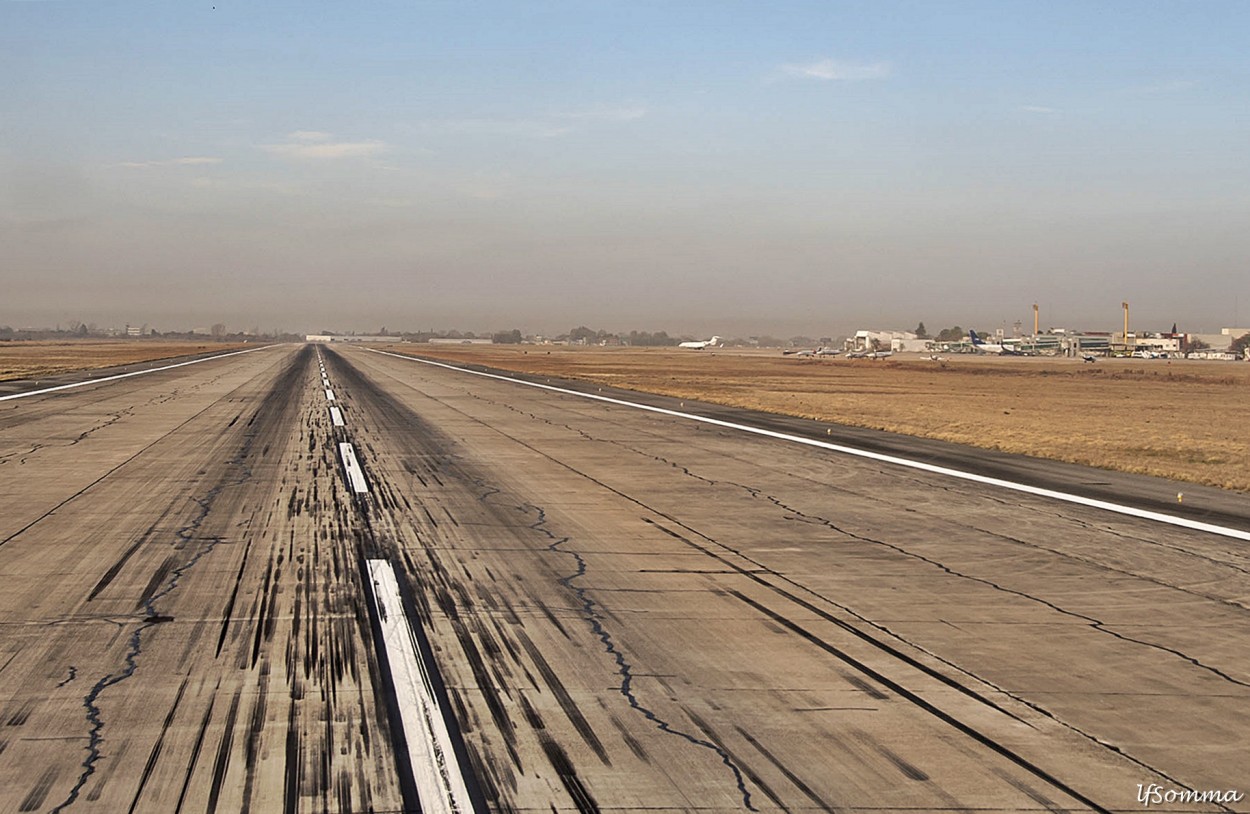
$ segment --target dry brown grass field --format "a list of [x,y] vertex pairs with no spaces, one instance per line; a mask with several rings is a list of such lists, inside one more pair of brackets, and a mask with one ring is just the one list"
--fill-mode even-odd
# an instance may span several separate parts
[[235,343],[98,340],[85,339],[64,341],[24,341],[0,342],[0,381],[24,378],[37,378],[71,371],[95,369],[215,351],[225,351],[249,346]]
[[1250,492],[1250,434],[1245,430],[1246,399],[1250,389],[1250,364],[1233,362],[1111,359],[1089,364],[1069,359],[952,356],[939,363],[920,355],[901,355],[879,361],[785,357],[778,351],[699,351],[521,346],[393,345],[393,351],[530,373],[587,380],[620,387],[883,430],[1104,468],[1153,475]]

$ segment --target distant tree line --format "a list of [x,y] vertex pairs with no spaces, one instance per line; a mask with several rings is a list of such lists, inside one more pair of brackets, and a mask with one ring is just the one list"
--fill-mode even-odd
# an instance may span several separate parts
[[75,322],[69,323],[67,327],[15,329],[7,325],[0,325],[0,341],[24,341],[82,339],[93,339],[207,341],[237,343],[252,341],[275,341],[286,342],[303,340],[303,334],[293,334],[277,328],[263,333],[257,328],[249,332],[228,331],[224,324],[218,323],[212,326],[207,333],[190,330],[177,330],[161,331],[145,326],[138,335],[128,334],[125,328],[102,328],[93,323]]

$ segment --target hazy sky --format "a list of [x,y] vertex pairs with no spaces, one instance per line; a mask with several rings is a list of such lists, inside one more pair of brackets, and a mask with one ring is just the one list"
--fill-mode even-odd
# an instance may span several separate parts
[[560,332],[580,323],[617,330],[830,335],[862,327],[1031,326],[1031,303],[1041,303],[1043,325],[1113,329],[1127,298],[1139,328],[1210,330],[1250,316],[1250,2],[1163,2],[650,2],[147,2],[0,0],[0,325],[52,324],[71,320],[292,329],[458,328]]

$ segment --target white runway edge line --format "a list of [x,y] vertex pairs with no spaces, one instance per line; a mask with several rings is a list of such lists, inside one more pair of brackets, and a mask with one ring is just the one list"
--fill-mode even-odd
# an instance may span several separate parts
[[276,347],[274,344],[261,347],[229,352],[203,358],[148,369],[92,379],[84,381],[19,393],[0,396],[0,402],[9,400],[29,397],[59,391],[113,381],[131,377],[173,369],[195,364]]
[[332,421],[333,427],[344,427],[345,425],[344,419],[340,408],[336,406],[330,406],[329,409]]
[[349,482],[353,491],[358,494],[368,493],[368,487],[362,470],[356,458],[352,443],[342,442],[339,446],[340,453]]
[[381,625],[386,653],[422,811],[431,814],[471,813],[473,808],[443,715],[431,686],[427,667],[420,657],[415,634],[403,610],[396,577],[388,560],[368,560],[373,597]]
[[1099,509],[1115,513],[1250,542],[1250,532],[1068,493],[991,477],[884,454],[683,412],[512,378],[366,347],[368,351],[459,372],[665,415],[828,450],[836,452],[1061,501]]

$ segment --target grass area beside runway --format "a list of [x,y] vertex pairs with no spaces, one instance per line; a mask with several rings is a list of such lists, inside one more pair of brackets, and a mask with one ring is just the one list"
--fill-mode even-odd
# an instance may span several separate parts
[[1102,360],[1092,365],[1069,359],[956,356],[935,362],[922,355],[900,355],[882,361],[784,357],[777,351],[680,351],[672,349],[590,348],[560,346],[454,346],[395,344],[387,350],[534,374],[585,380],[612,386],[948,441],[973,446],[1250,492],[1250,437],[1243,426],[1244,404],[1250,381],[1250,364],[1176,360]]
[[254,346],[246,343],[235,343],[133,340],[85,340],[60,341],[22,341],[0,342],[0,381],[34,378],[81,370],[91,370],[206,353],[225,352]]

